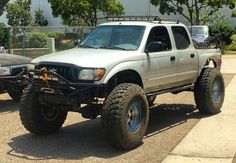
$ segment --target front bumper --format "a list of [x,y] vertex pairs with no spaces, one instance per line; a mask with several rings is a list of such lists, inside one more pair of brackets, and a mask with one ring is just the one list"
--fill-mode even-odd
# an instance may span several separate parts
[[81,104],[88,104],[94,101],[96,97],[103,97],[104,87],[104,85],[92,83],[71,82],[55,72],[50,71],[44,72],[41,70],[31,70],[28,72],[29,80],[30,80],[35,91],[39,93],[40,101],[40,103],[44,104],[53,103],[73,106],[77,106]]
[[2,89],[2,91],[6,90],[9,85],[12,86],[17,86],[15,87],[21,86],[19,87],[27,85],[29,83],[27,79],[26,77],[25,79],[25,74],[27,73],[25,68],[24,70],[23,68],[22,73],[21,71],[18,75],[12,76],[0,76],[0,92]]

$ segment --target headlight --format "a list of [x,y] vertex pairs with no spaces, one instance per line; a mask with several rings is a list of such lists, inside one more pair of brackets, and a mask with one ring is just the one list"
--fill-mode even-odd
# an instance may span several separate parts
[[101,77],[103,77],[105,73],[105,69],[84,69],[80,71],[78,78],[80,80],[99,80],[103,78]]
[[12,75],[11,74],[11,68],[9,67],[0,67],[0,76]]
[[36,69],[35,68],[35,64],[29,63],[27,66],[27,71],[32,70]]

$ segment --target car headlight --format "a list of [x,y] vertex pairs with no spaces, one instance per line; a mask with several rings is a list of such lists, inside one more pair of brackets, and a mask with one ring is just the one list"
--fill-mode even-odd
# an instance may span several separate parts
[[9,67],[0,67],[0,76],[12,75],[11,74],[11,68]]
[[78,78],[78,80],[97,80],[95,81],[102,79],[102,77],[103,77],[105,73],[105,69],[100,69],[100,68],[98,69],[84,69],[80,71]]
[[32,70],[36,69],[35,68],[35,64],[29,63],[27,66],[27,71]]

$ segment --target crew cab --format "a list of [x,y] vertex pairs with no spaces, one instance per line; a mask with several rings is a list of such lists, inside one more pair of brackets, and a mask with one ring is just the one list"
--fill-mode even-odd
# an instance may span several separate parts
[[149,107],[152,106],[157,95],[168,92],[177,93],[184,91],[193,91],[197,107],[202,114],[214,114],[219,113],[224,100],[224,83],[223,78],[220,72],[221,64],[221,51],[218,49],[204,49],[196,50],[186,26],[178,21],[173,21],[157,19],[134,19],[122,17],[109,22],[98,25],[82,42],[79,46],[73,49],[39,57],[33,60],[29,66],[28,72],[31,83],[25,90],[22,97],[20,108],[20,115],[22,123],[29,132],[39,135],[44,135],[52,133],[60,129],[66,118],[68,111],[79,112],[83,117],[93,119],[101,114],[101,124],[107,139],[113,146],[124,149],[132,149],[140,144],[147,128],[149,117]]

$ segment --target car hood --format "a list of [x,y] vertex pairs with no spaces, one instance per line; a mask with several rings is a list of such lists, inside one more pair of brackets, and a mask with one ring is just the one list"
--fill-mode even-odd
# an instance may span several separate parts
[[5,53],[0,53],[0,66],[8,66],[19,65],[31,63],[30,62],[32,59],[31,58],[18,55],[7,54]]
[[36,64],[42,62],[52,62],[56,63],[73,64],[77,66],[84,67],[90,67],[92,68],[97,67],[102,68],[112,64],[118,64],[119,62],[133,60],[137,60],[138,58],[139,57],[134,57],[134,55],[137,56],[137,52],[135,51],[112,50],[106,49],[100,49],[80,48],[75,48],[73,49],[64,51],[47,55],[39,57],[33,60],[32,63]]
[[192,39],[197,42],[199,43],[203,43],[207,38],[206,36],[192,36]]

